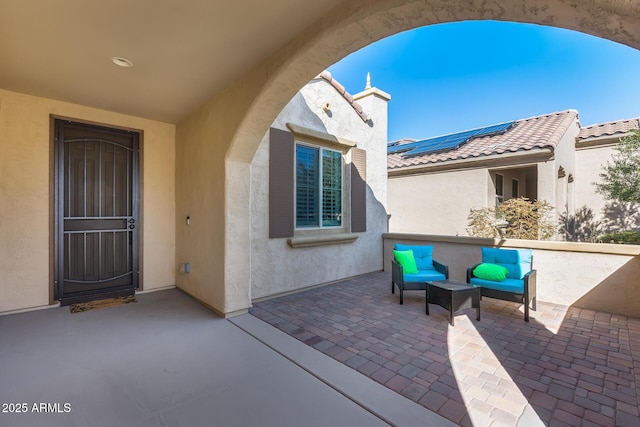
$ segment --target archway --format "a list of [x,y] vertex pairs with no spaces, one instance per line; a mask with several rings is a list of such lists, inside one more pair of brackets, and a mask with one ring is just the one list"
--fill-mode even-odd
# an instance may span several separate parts
[[283,49],[247,78],[252,81],[260,77],[264,81],[250,107],[239,124],[228,153],[228,159],[234,161],[250,161],[260,139],[278,112],[295,93],[303,85],[325,68],[358,49],[394,34],[426,25],[469,20],[494,20],[538,24],[574,30],[614,41],[640,49],[640,7],[631,3],[608,0],[582,1],[547,0],[534,2],[523,0],[511,0],[489,3],[479,0],[455,1],[439,0],[434,2],[414,1],[380,0],[376,2],[357,1],[338,8]]
[[[246,259],[250,241],[250,202],[249,171],[252,158],[262,137],[277,114],[299,89],[322,70],[354,51],[390,35],[426,25],[467,20],[495,20],[548,25],[575,30],[640,48],[640,7],[628,1],[600,0],[587,1],[543,0],[533,2],[525,0],[510,0],[489,3],[479,0],[436,1],[410,0],[346,1],[277,52],[218,96],[178,127],[178,149],[188,140],[197,140],[192,147],[185,148],[184,161],[177,165],[177,194],[187,194],[177,198],[178,207],[177,218],[181,218],[180,205],[193,205],[192,180],[214,187],[205,201],[198,201],[209,220],[220,224],[218,228],[187,238],[177,231],[177,254],[184,253],[186,259],[196,257],[206,268],[202,275],[183,280],[179,285],[223,314],[228,315],[245,310],[251,303],[249,269],[241,262],[227,262]],[[204,153],[225,160],[212,165],[199,164],[211,171],[182,174],[180,168],[189,169],[195,158]],[[224,206],[212,202],[221,192],[224,198]],[[207,255],[198,255],[197,247],[210,250]]]

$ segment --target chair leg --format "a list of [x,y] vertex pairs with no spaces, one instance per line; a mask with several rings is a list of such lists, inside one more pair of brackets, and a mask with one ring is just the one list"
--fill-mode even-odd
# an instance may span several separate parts
[[401,288],[399,289],[400,297],[400,304],[403,305],[403,289]]
[[534,296],[531,301],[532,306],[531,307],[533,311],[536,311],[537,305],[537,297]]
[[524,301],[525,310],[524,313],[524,320],[527,322],[529,322],[529,302],[526,298]]
[[393,281],[391,283],[391,289],[393,295],[395,292],[395,285]]

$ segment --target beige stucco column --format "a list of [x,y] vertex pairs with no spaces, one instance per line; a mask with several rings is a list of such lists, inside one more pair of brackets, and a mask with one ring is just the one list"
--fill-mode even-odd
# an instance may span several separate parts
[[250,248],[251,244],[250,233],[251,221],[250,212],[250,163],[226,160],[225,201],[226,208],[225,232],[226,236],[225,245],[225,314],[231,314],[245,310],[251,304],[251,253]]

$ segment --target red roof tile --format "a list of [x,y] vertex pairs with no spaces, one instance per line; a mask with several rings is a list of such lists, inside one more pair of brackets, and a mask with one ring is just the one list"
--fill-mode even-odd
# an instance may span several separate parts
[[[574,109],[515,121],[515,125],[504,133],[495,135],[475,138],[455,149],[421,155],[406,157],[401,153],[388,154],[388,169],[396,169],[406,167],[430,164],[462,159],[474,158],[510,152],[524,151],[539,148],[555,148],[573,121],[577,120],[578,114]],[[411,142],[411,140],[400,140],[399,144]]]
[[624,134],[633,129],[640,129],[640,118],[634,118],[632,119],[615,121],[598,124],[589,125],[581,128],[578,138],[579,140],[619,134]]
[[334,79],[329,71],[325,70],[321,74],[316,77],[318,78],[322,78],[333,86],[343,97],[352,107],[361,119],[365,122],[369,122],[369,117],[363,110],[362,106],[354,100],[352,95],[347,92],[344,86]]

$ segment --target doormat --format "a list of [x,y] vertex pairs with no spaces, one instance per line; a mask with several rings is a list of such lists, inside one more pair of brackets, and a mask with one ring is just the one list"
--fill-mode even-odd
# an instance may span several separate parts
[[134,295],[131,295],[123,297],[115,298],[111,298],[80,303],[70,305],[70,313],[78,313],[87,311],[95,309],[99,309],[137,302],[137,300]]

